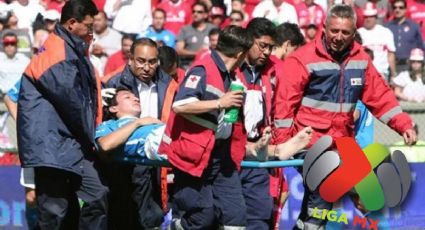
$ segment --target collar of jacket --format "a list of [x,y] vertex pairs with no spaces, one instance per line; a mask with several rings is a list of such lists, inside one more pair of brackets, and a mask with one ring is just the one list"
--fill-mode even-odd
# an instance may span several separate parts
[[[336,61],[328,51],[326,47],[326,39],[324,33],[323,36],[319,37],[314,40],[316,49],[317,52],[322,55],[326,57],[327,59],[334,60]],[[360,51],[361,47],[362,46],[358,43],[354,41],[353,42],[353,43],[349,49],[349,51],[348,55],[346,55],[344,59],[347,57],[352,56],[353,56],[358,52]]]
[[64,39],[67,44],[77,52],[78,52],[78,54],[82,56],[86,56],[86,51],[88,50],[89,46],[83,39],[71,33],[65,29],[62,25],[58,24],[56,24],[54,32],[55,33],[63,39]]

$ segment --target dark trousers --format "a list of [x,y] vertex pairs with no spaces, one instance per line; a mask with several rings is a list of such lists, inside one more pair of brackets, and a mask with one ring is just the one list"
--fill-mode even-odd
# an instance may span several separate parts
[[109,202],[108,225],[108,230],[133,229],[146,229],[159,227],[163,221],[164,213],[161,206],[161,194],[159,180],[159,168],[140,165],[121,164],[114,162],[106,166],[102,171],[106,183],[109,188],[108,198]]
[[228,226],[246,226],[246,207],[242,192],[240,181],[236,167],[231,158],[228,150],[229,145],[224,145],[224,148],[217,147],[214,149],[208,166],[201,177],[194,177],[177,169],[174,172],[174,185],[175,192],[173,197],[175,204],[183,214],[180,223],[183,228],[192,230],[199,229],[218,229],[219,225]]
[[239,174],[241,181],[243,194],[247,208],[247,230],[251,229],[254,230],[266,230],[271,229],[272,216],[273,208],[273,200],[270,194],[270,184],[269,173],[267,169],[263,168],[259,168],[257,169],[242,169]]
[[[35,167],[35,180],[37,199],[37,206],[39,215],[38,224],[41,229],[51,230],[58,229],[91,229],[107,229],[107,198],[106,200],[107,189],[101,182],[92,162],[84,160],[84,171],[83,175],[79,175],[72,172],[50,167]],[[84,203],[83,207],[80,209],[78,198],[82,199]]]

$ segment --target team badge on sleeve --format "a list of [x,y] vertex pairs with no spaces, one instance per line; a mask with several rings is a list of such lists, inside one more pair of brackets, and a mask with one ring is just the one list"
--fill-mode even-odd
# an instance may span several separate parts
[[194,89],[198,87],[197,86],[201,78],[201,76],[194,75],[190,75],[186,81],[185,86],[186,88],[190,88]]

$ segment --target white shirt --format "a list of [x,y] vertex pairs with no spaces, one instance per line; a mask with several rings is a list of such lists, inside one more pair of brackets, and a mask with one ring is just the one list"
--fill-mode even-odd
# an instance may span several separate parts
[[395,52],[396,48],[394,43],[393,34],[389,29],[377,24],[372,30],[368,30],[363,27],[358,30],[363,42],[363,46],[364,46],[372,50],[374,55],[373,64],[377,69],[379,73],[387,75],[389,74],[388,52]]
[[294,23],[298,25],[298,17],[295,8],[291,5],[285,2],[282,3],[279,7],[275,7],[272,0],[265,0],[261,2],[254,8],[252,15],[254,17],[264,17],[272,21],[272,22],[276,24],[280,24],[286,22]]
[[117,0],[107,0],[105,3],[104,10],[108,17],[108,18],[113,19],[113,23],[112,28],[125,33],[133,33],[138,34],[146,30],[152,22],[151,13],[151,1],[143,0],[121,0],[121,7],[116,11],[113,10],[113,6]]
[[102,34],[98,34],[94,33],[94,40],[93,44],[97,44],[101,46],[108,57],[109,56],[110,56],[120,50],[121,50],[121,43],[122,35],[118,32],[115,30],[108,27],[107,28]]
[[8,58],[5,53],[1,52],[0,53],[0,89],[3,93],[7,93],[9,89],[11,89],[17,81],[21,78],[22,74],[29,63],[30,59],[26,56],[25,55],[20,53],[16,53],[15,57],[11,59]]
[[393,83],[400,87],[402,87],[402,93],[410,100],[412,100],[418,102],[423,102],[425,99],[425,88],[424,84],[420,78],[415,81],[414,81],[410,78],[409,73],[408,71],[403,71],[395,78],[393,79]]
[[36,2],[30,1],[26,6],[20,5],[17,1],[12,3],[9,6],[10,10],[12,10],[17,17],[18,19],[18,28],[23,29],[28,29],[32,35],[32,25],[35,20],[38,13],[42,13],[45,11],[43,7],[39,4]]
[[138,86],[139,97],[141,108],[141,113],[140,118],[148,117],[159,118],[158,113],[158,96],[156,84],[151,81],[149,84],[139,81]]

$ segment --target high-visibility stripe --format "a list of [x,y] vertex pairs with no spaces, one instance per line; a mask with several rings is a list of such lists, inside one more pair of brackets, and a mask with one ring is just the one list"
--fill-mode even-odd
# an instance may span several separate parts
[[367,65],[368,62],[363,60],[350,60],[347,64],[345,68],[346,69],[366,69]]
[[173,109],[174,108],[178,106],[183,105],[194,102],[199,101],[199,99],[195,97],[189,97],[184,99],[176,101],[172,104]]
[[340,70],[340,66],[338,64],[331,62],[327,61],[329,62],[323,62],[311,63],[307,65],[307,67],[310,73],[317,71],[328,70]]
[[291,118],[287,118],[289,119],[276,119],[274,120],[274,124],[276,128],[286,128],[291,127],[292,123],[293,123],[293,119]]
[[310,98],[304,97],[302,100],[302,105],[304,106],[313,108],[327,111],[332,112],[349,112],[353,110],[355,106],[355,103],[337,103],[322,101],[315,100]]
[[166,142],[165,143],[170,145],[172,141],[172,140],[169,136],[164,133],[162,139],[162,141]]
[[224,92],[217,88],[212,85],[208,84],[207,83],[206,90],[206,91],[215,95],[218,97],[220,97],[224,95]]
[[380,120],[384,123],[386,124],[387,123],[396,115],[403,112],[402,111],[402,110],[400,106],[397,106],[393,108],[381,116],[379,119]]
[[219,230],[244,230],[247,228],[244,226],[231,226],[223,225],[225,226],[221,226],[220,225]]
[[215,131],[217,130],[217,124],[213,124],[215,123],[209,121],[193,115],[181,115],[185,118],[192,122],[201,126],[212,130]]

